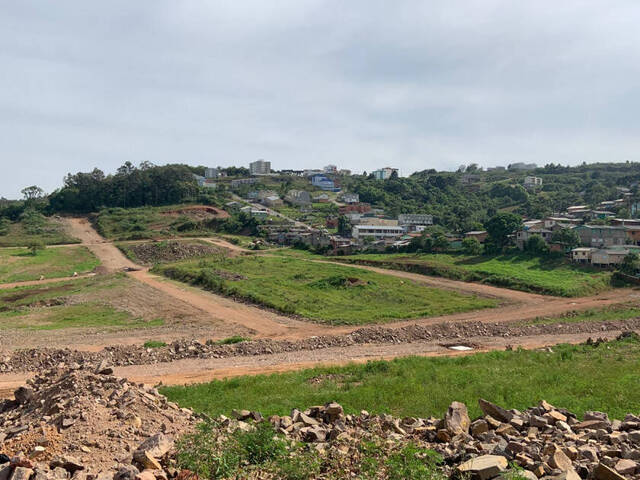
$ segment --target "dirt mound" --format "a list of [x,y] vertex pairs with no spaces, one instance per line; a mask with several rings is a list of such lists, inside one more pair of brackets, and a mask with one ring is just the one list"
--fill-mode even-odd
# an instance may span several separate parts
[[53,369],[35,377],[15,392],[15,400],[6,400],[0,403],[0,454],[29,458],[28,462],[45,470],[56,462],[76,465],[75,469],[90,472],[117,470],[117,464],[132,464],[133,454],[142,442],[160,433],[168,438],[187,432],[196,422],[190,410],[181,409],[156,391],[111,375],[112,370],[103,364],[98,369],[86,364]]
[[161,241],[135,244],[127,247],[135,256],[138,262],[148,265],[159,263],[171,262],[183,260],[221,253],[221,249],[214,246],[195,242],[181,241]]

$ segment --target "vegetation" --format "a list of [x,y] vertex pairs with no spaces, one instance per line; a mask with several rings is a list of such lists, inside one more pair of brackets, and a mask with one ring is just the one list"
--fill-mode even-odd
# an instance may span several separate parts
[[48,278],[70,277],[74,272],[81,273],[89,272],[99,265],[98,259],[87,249],[81,246],[73,247],[48,248],[41,251],[40,247],[34,252],[33,247],[27,248],[8,248],[0,250],[0,282],[4,283],[37,280],[41,277]]
[[330,401],[340,402],[348,413],[359,413],[363,408],[373,413],[390,413],[396,416],[442,416],[452,400],[467,403],[471,417],[480,415],[477,399],[483,398],[509,408],[525,409],[543,399],[581,415],[588,410],[606,411],[613,418],[622,419],[626,413],[640,410],[640,385],[636,373],[640,367],[640,342],[635,336],[603,344],[559,345],[550,350],[526,351],[522,350],[481,353],[459,357],[411,357],[339,367],[323,367],[281,374],[239,377],[191,386],[164,387],[161,392],[181,405],[214,416],[229,413],[234,407],[260,411],[264,416],[289,414],[291,408],[323,404]]
[[218,232],[252,234],[256,233],[258,224],[257,220],[242,212],[234,215],[229,218],[223,218],[197,210],[189,209],[187,205],[172,205],[163,207],[115,208],[102,209],[94,218],[94,223],[98,231],[107,238],[120,241],[175,237],[186,237],[209,236]]
[[98,302],[88,302],[81,304],[62,305],[45,308],[40,312],[21,318],[5,313],[0,313],[0,329],[52,330],[71,328],[111,327],[128,328],[155,327],[163,325],[164,321],[160,319],[155,319],[151,321],[146,321],[141,318],[135,318],[129,313]]
[[335,260],[347,263],[365,264],[467,281],[477,281],[514,289],[545,294],[571,297],[589,295],[608,289],[611,285],[611,272],[602,271],[590,267],[573,264],[560,255],[552,255],[541,257],[524,252],[482,256],[473,256],[454,254],[423,254],[409,255],[403,254],[359,255],[347,257],[335,257]]
[[60,221],[45,216],[34,210],[30,210],[23,213],[14,223],[8,217],[0,217],[0,247],[27,246],[35,243],[49,245],[79,243],[79,240],[68,235],[64,230]]
[[252,340],[250,338],[239,336],[235,335],[237,336],[233,336],[222,339],[215,342],[216,344],[223,345],[234,344]]
[[159,348],[167,346],[166,342],[160,341],[150,340],[148,341],[147,341],[143,344],[144,348]]
[[640,317],[640,306],[633,304],[627,304],[626,303],[606,307],[581,311],[573,311],[554,317],[540,317],[533,320],[522,321],[522,325],[543,324],[547,325],[561,323],[565,324],[570,323],[580,323],[592,321],[599,322],[612,322],[626,320]]
[[284,313],[298,315],[322,322],[334,324],[363,324],[388,321],[405,318],[416,318],[454,313],[496,306],[496,300],[463,295],[452,291],[430,288],[415,282],[347,266],[309,261],[302,258],[279,256],[246,256],[235,258],[227,258],[220,256],[196,261],[189,261],[157,266],[155,270],[171,278],[199,285],[215,292],[249,301],[272,308]]

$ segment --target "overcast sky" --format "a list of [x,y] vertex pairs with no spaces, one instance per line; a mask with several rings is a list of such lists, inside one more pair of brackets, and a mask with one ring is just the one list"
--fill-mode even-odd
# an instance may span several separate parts
[[60,186],[64,174],[98,167],[109,173],[127,160],[136,164],[146,160],[159,164],[178,162],[215,166],[244,165],[260,157],[271,161],[274,168],[312,168],[330,163],[357,171],[395,165],[404,175],[427,168],[454,169],[460,164],[503,165],[516,161],[571,164],[582,162],[640,160],[640,3],[636,0],[587,1],[439,0],[339,0],[251,0],[199,1],[181,0],[37,1],[3,1],[0,18],[0,196],[17,197],[22,186],[37,184],[50,191]]

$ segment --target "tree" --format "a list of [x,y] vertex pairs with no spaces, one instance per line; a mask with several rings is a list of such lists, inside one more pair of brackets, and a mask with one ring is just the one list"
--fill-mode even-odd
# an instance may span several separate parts
[[496,247],[501,248],[508,244],[508,236],[521,227],[522,223],[522,220],[520,216],[516,214],[508,212],[499,212],[485,223],[485,229],[489,236],[491,241]]
[[442,232],[436,231],[431,236],[431,246],[432,250],[439,251],[443,251],[449,247],[449,243],[446,237]]
[[465,253],[469,255],[480,255],[483,249],[482,244],[475,238],[469,237],[462,240],[462,248]]
[[338,223],[337,227],[338,231],[338,235],[345,237],[347,237],[351,235],[351,224],[346,216],[342,215],[338,217]]
[[33,256],[37,255],[38,251],[44,250],[45,246],[44,242],[40,239],[31,239],[27,244],[27,247]]
[[581,243],[580,238],[575,229],[567,228],[562,227],[554,231],[551,237],[551,242],[563,245],[567,249],[572,249],[578,247]]
[[539,235],[532,235],[527,241],[525,245],[525,250],[531,253],[538,254],[545,254],[549,252],[549,247],[542,237]]
[[622,263],[620,265],[619,269],[620,271],[629,275],[635,275],[640,269],[640,256],[635,252],[631,252],[625,256]]

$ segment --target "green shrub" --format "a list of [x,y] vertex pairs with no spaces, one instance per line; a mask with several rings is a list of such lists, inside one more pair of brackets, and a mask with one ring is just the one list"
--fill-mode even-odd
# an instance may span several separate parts
[[168,344],[162,341],[148,340],[150,341],[147,341],[143,344],[144,348],[159,348],[164,347]]

